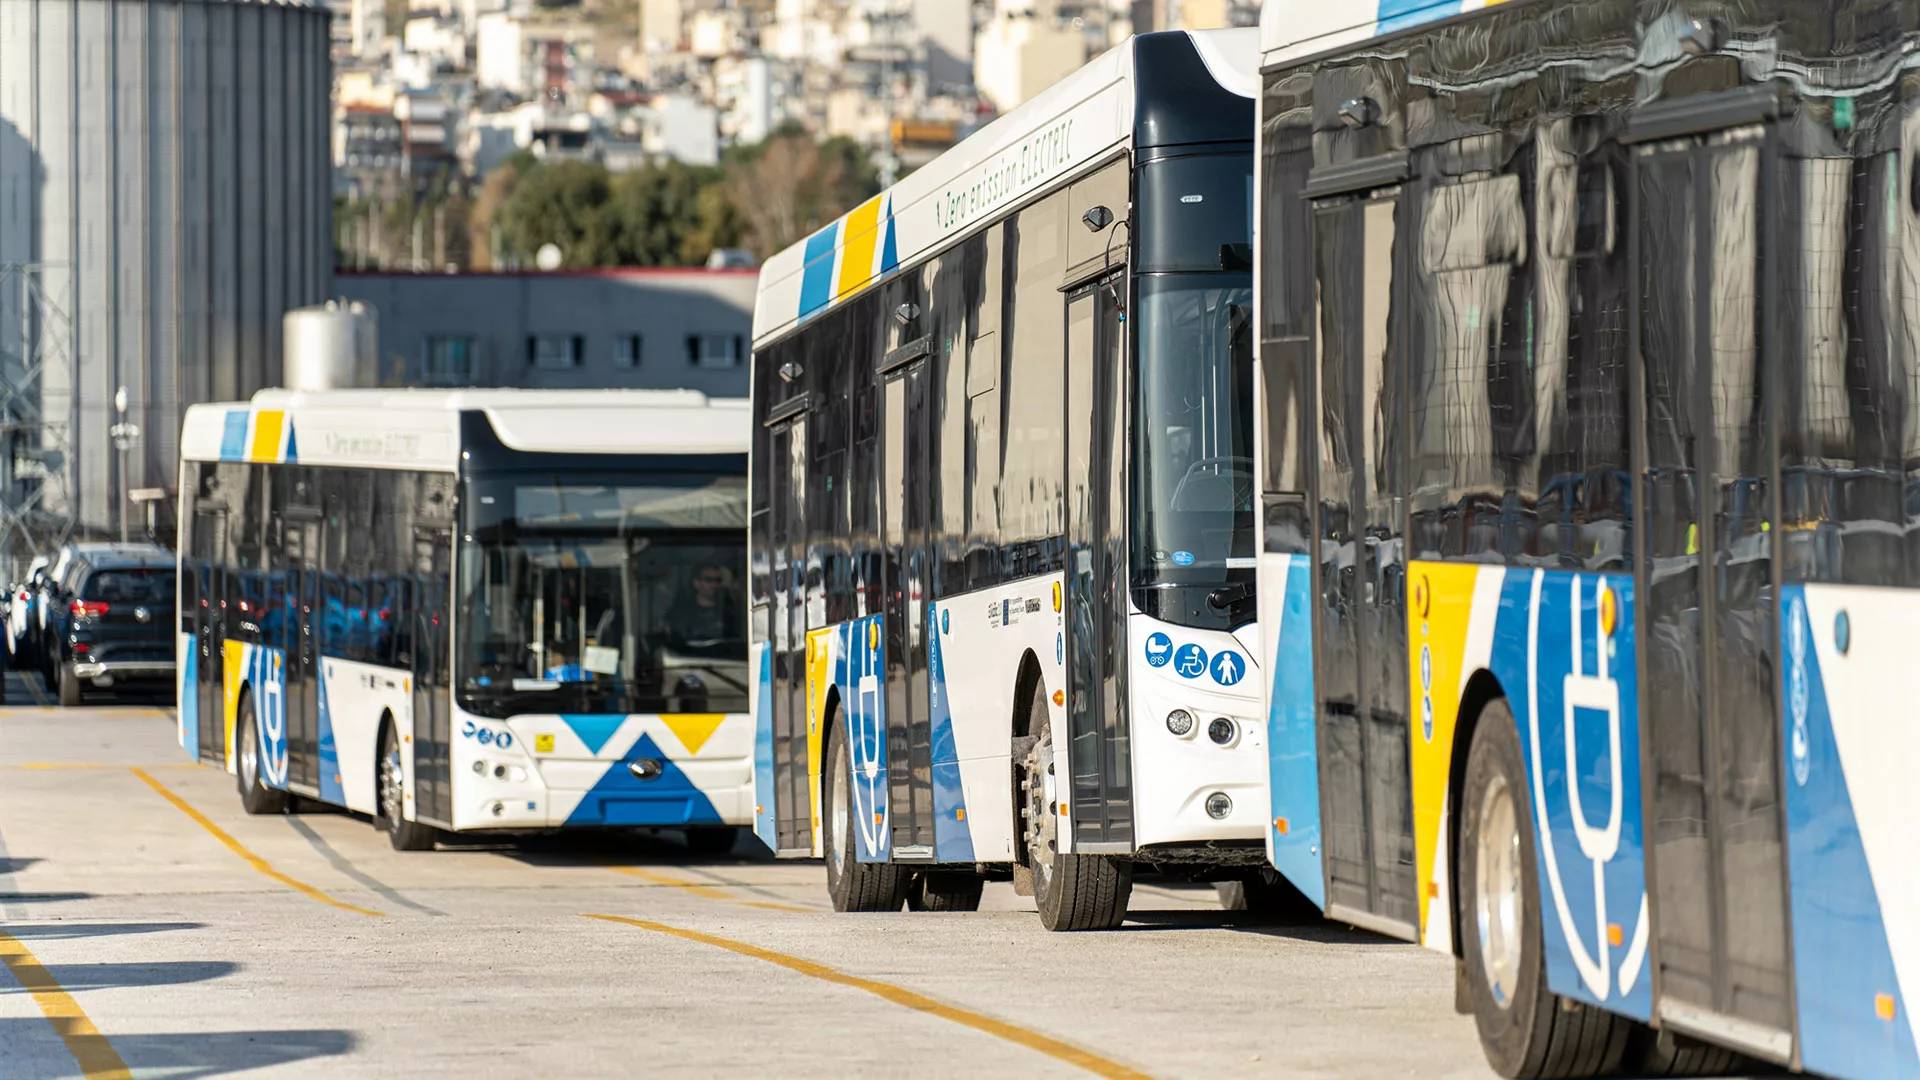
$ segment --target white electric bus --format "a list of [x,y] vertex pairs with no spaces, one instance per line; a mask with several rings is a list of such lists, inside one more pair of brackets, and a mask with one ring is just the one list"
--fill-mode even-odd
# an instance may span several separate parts
[[696,849],[730,848],[753,808],[744,599],[747,415],[744,401],[711,401],[695,391],[269,391],[246,403],[193,406],[184,420],[180,489],[179,730],[183,748],[234,773],[249,813],[283,812],[294,795],[370,814],[399,849],[431,848],[439,832],[605,826],[683,828]]
[[1052,929],[1112,927],[1124,917],[1136,864],[1215,881],[1263,867],[1266,754],[1253,650],[1250,219],[1256,40],[1252,30],[1141,35],[1120,45],[763,266],[755,314],[751,584],[760,837],[780,854],[826,856],[830,894],[838,910],[976,907],[984,876],[1009,873]]
[[1263,15],[1259,277],[1264,657],[1270,672],[1274,867],[1332,916],[1450,954],[1491,1066],[1508,1078],[1748,1073],[1739,1055],[1838,1078],[1920,1076],[1912,1007],[1920,973],[1920,871],[1911,832],[1919,818],[1920,452],[1920,93],[1915,5],[1753,2],[1270,0]]

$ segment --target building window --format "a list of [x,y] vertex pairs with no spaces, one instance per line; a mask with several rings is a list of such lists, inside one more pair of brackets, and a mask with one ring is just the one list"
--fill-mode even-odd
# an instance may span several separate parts
[[642,350],[642,336],[637,334],[615,336],[614,342],[614,366],[621,368],[637,368],[641,366]]
[[740,366],[744,350],[744,340],[738,335],[716,334],[689,335],[688,343],[690,365],[700,368],[732,368]]
[[584,339],[577,335],[535,335],[528,339],[529,363],[536,368],[547,369],[565,369],[579,366],[584,348]]
[[474,339],[467,336],[431,335],[426,338],[422,364],[422,382],[428,386],[447,387],[475,385],[474,354]]

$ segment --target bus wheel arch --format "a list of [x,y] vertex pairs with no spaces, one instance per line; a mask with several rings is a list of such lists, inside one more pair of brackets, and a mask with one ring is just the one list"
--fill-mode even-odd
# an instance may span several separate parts
[[822,833],[814,838],[822,858],[826,856],[826,839],[824,835],[827,815],[832,811],[829,802],[828,773],[837,764],[828,758],[832,732],[842,721],[842,701],[838,685],[830,685],[823,700],[820,714],[816,719],[819,726],[818,744],[819,750],[818,775],[812,778],[812,796],[820,812],[820,818],[815,827]]
[[[1446,840],[1449,863],[1448,886],[1448,911],[1453,921],[1450,934],[1452,951],[1456,958],[1463,958],[1467,912],[1465,908],[1459,870],[1461,835],[1465,826],[1463,812],[1467,765],[1479,722],[1491,704],[1506,697],[1504,688],[1492,671],[1482,668],[1470,677],[1462,694],[1452,740],[1447,781],[1445,814],[1449,832]],[[1469,1013],[1472,1008],[1464,995],[1464,978],[1461,983],[1462,995],[1456,1004],[1460,1012]]]
[[1634,1023],[1627,1018],[1552,991],[1548,983],[1532,802],[1518,729],[1506,696],[1497,694],[1481,701],[1470,729],[1456,732],[1456,746],[1465,745],[1465,765],[1456,802],[1452,877],[1455,882],[1459,997],[1474,1017],[1481,1044],[1494,1071],[1506,1077],[1588,1077],[1607,1074],[1620,1067]]
[[[892,912],[902,909],[910,879],[906,869],[891,862],[862,863],[857,859],[857,842],[852,834],[853,810],[851,753],[844,723],[839,722],[840,699],[833,697],[829,714],[833,720],[823,732],[822,787],[822,853],[826,871],[829,896],[836,912]],[[847,804],[845,814],[840,813],[843,798]]]
[[401,851],[432,851],[439,837],[439,831],[423,822],[406,820],[403,802],[407,794],[399,728],[391,709],[383,709],[377,732],[375,767],[376,795],[373,822],[376,828],[386,832],[394,849]]

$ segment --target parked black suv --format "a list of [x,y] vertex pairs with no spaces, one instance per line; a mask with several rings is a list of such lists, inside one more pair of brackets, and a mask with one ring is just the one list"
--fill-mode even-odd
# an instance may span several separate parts
[[98,688],[162,690],[171,687],[175,671],[175,559],[172,552],[153,545],[116,545],[81,552],[62,580],[62,589],[48,613],[47,667],[62,706],[78,706],[86,683]]

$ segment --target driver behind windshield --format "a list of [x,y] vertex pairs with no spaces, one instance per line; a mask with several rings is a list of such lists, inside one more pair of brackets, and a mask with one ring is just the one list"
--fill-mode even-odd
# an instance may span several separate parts
[[732,596],[732,571],[727,567],[715,562],[705,562],[699,565],[690,579],[690,588],[681,590],[666,614],[667,643],[676,649],[699,648],[742,637],[742,619]]

